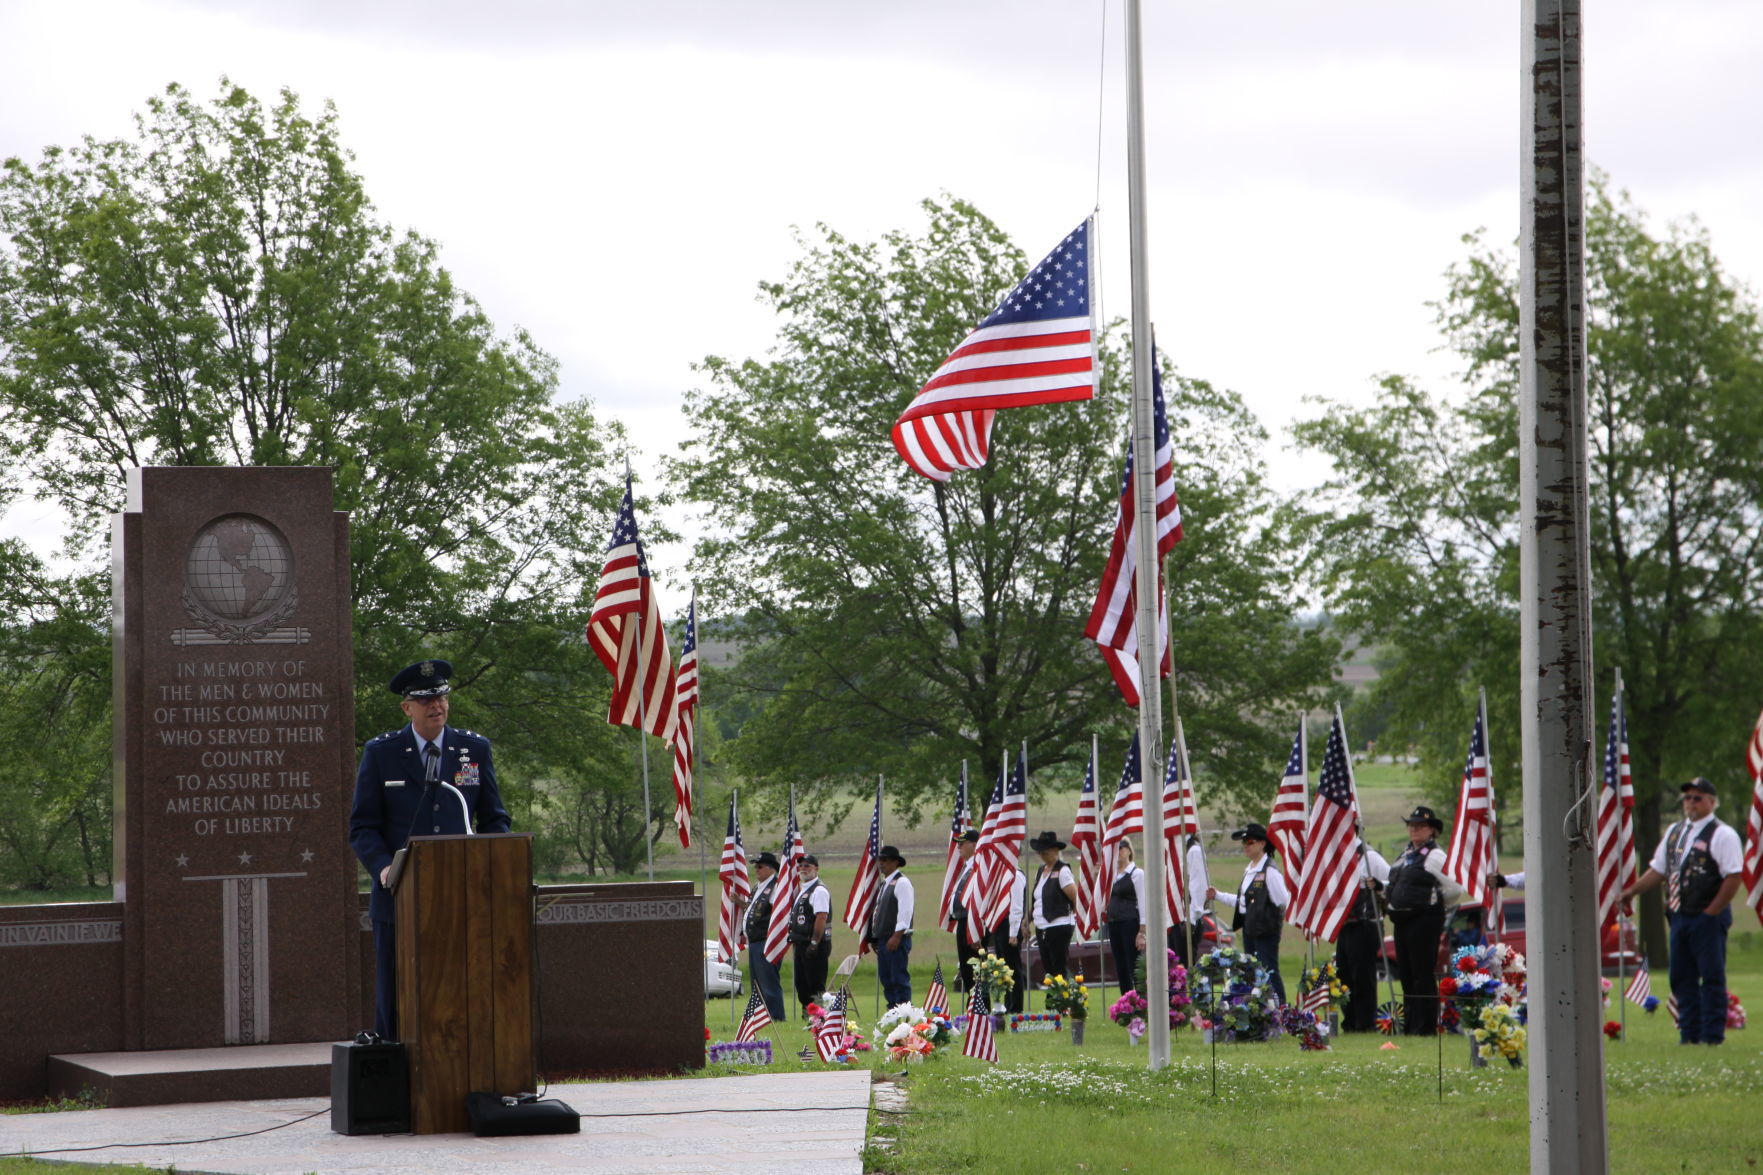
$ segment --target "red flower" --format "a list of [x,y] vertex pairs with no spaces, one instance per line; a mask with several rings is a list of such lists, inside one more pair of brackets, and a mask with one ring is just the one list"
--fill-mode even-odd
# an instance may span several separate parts
[[1608,1020],[1603,1026],[1603,1032],[1610,1040],[1619,1040],[1622,1035],[1622,1026],[1619,1021],[1613,1020]]
[[1448,997],[1453,996],[1457,993],[1458,987],[1457,979],[1450,977],[1446,977],[1441,980],[1439,984],[1439,990],[1442,995]]
[[711,1038],[711,1030],[707,1027],[704,1028],[704,1038],[707,1043]]
[[1479,963],[1472,958],[1465,956],[1457,961],[1457,966],[1460,971],[1469,972],[1476,972],[1481,970]]

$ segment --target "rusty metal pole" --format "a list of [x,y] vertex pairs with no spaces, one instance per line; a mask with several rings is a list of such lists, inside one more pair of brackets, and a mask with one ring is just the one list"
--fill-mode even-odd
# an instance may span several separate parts
[[1529,941],[1530,1168],[1534,1175],[1601,1175],[1608,1168],[1600,1011],[1591,656],[1589,521],[1586,448],[1584,261],[1580,0],[1524,0],[1522,132],[1519,439],[1521,523],[1521,726]]

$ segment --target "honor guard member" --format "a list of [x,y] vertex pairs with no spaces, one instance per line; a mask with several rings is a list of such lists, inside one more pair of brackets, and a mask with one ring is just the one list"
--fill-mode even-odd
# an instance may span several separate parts
[[784,1022],[784,1002],[778,966],[766,957],[765,951],[780,864],[776,857],[768,851],[759,854],[753,861],[754,872],[758,881],[749,904],[744,930],[749,948],[749,971],[773,1022]]
[[1410,843],[1389,871],[1388,896],[1397,975],[1402,985],[1404,1031],[1406,1035],[1435,1036],[1440,1012],[1436,970],[1440,943],[1449,908],[1456,904],[1463,890],[1444,873],[1446,854],[1437,844],[1437,834],[1443,831],[1443,823],[1429,807],[1417,806],[1406,820]]
[[1212,892],[1204,847],[1198,834],[1189,833],[1186,838],[1185,860],[1188,909],[1186,922],[1175,921],[1166,910],[1166,947],[1174,952],[1184,967],[1192,968],[1189,950],[1190,935],[1195,955],[1203,954],[1210,949],[1205,943],[1206,936],[1211,934],[1214,945],[1217,941],[1217,926],[1211,910],[1211,899],[1207,895]]
[[1232,839],[1242,843],[1247,862],[1236,894],[1218,894],[1214,888],[1208,887],[1208,897],[1220,900],[1235,911],[1231,929],[1241,931],[1244,949],[1268,969],[1275,994],[1282,1005],[1287,1000],[1279,969],[1278,950],[1285,908],[1289,901],[1289,892],[1278,869],[1274,867],[1266,829],[1261,823],[1252,822],[1232,833]]
[[793,947],[795,989],[801,1007],[816,1002],[825,989],[832,944],[827,930],[831,907],[829,890],[818,878],[818,860],[814,854],[805,854],[798,863],[798,896],[791,913],[789,935]]
[[911,986],[908,963],[912,940],[912,920],[914,909],[914,890],[902,871],[905,859],[893,845],[880,848],[877,859],[881,880],[872,915],[869,937],[877,956],[877,966],[884,997],[889,1007],[911,1003]]
[[389,887],[394,856],[412,836],[508,832],[511,822],[500,798],[489,739],[448,725],[451,664],[433,659],[404,668],[390,680],[389,689],[398,696],[409,725],[367,741],[360,761],[349,824],[350,845],[371,878],[370,914],[376,955],[376,1033],[384,1040],[397,1040],[394,905]]
[[1733,919],[1730,903],[1741,883],[1743,850],[1737,831],[1713,815],[1719,801],[1715,787],[1699,776],[1680,788],[1683,819],[1674,824],[1657,846],[1646,873],[1623,891],[1623,902],[1666,881],[1669,924],[1669,971],[1671,992],[1677,1002],[1680,1043],[1718,1045],[1724,1042],[1728,1004],[1726,981],[1727,936]]
[[1023,1013],[1026,981],[1021,952],[1021,931],[1024,921],[1028,884],[1026,875],[1020,867],[1015,867],[1007,876],[1007,910],[1005,918],[992,933],[992,951],[1012,969],[1013,979],[1010,990],[1003,995],[1003,1008],[998,1007],[995,993],[990,996],[992,1010],[1010,1014]]
[[1060,853],[1066,846],[1052,831],[1046,831],[1029,842],[1029,848],[1040,855],[1042,862],[1031,890],[1032,902],[1031,918],[1038,942],[1044,976],[1065,976],[1069,974],[1068,952],[1075,930],[1073,912],[1076,902],[1076,885],[1070,868],[1061,860]]
[[1106,909],[1106,920],[1116,977],[1122,992],[1134,989],[1137,958],[1145,951],[1147,934],[1144,912],[1146,908],[1145,871],[1135,863],[1131,841],[1123,837],[1117,844],[1115,876],[1110,886]]
[[[1344,1032],[1376,1031],[1377,984],[1377,959],[1382,943],[1382,892],[1389,879],[1390,867],[1386,859],[1360,837],[1356,841],[1357,881],[1352,904],[1342,926],[1336,948],[1336,957],[1340,979],[1347,992],[1343,1024]],[[1361,832],[1361,826],[1356,822],[1355,833]]]
[[950,922],[948,927],[955,934],[959,971],[959,989],[965,993],[973,988],[972,962],[984,945],[984,933],[978,943],[969,938],[968,912],[964,894],[972,869],[972,862],[980,835],[978,830],[970,828],[955,840],[959,863],[953,880],[949,910]]

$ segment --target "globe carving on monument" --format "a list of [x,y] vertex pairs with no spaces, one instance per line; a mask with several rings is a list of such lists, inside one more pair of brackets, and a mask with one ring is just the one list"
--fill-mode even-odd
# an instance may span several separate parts
[[213,617],[234,626],[249,626],[268,617],[286,614],[293,600],[293,564],[287,541],[268,521],[249,515],[235,514],[216,519],[199,530],[191,545],[187,561],[186,582],[188,597]]

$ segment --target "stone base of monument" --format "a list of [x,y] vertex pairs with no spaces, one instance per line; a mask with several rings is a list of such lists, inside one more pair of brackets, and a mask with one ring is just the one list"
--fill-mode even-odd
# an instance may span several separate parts
[[89,1099],[110,1107],[131,1107],[179,1103],[326,1096],[330,1093],[331,1043],[302,1043],[211,1048],[51,1055],[48,1059],[48,1085],[50,1096]]

